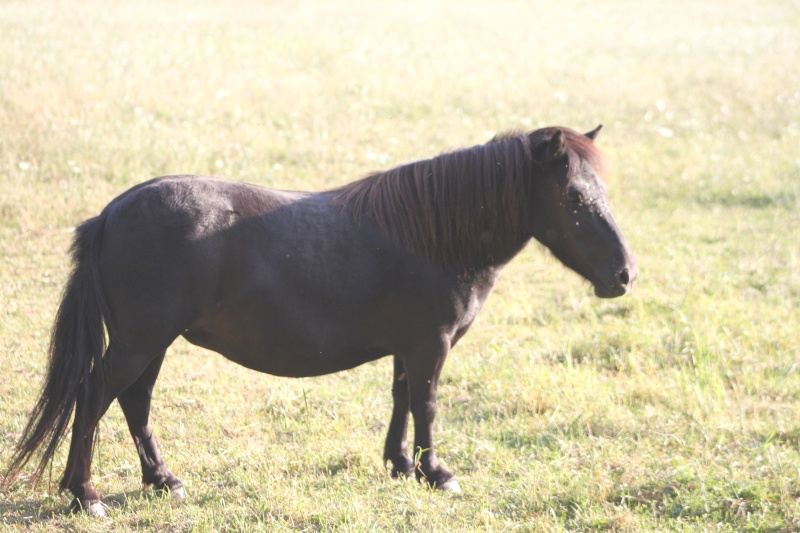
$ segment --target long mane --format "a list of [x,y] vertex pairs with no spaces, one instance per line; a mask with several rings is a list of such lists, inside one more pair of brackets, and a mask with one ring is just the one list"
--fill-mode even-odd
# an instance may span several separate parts
[[349,208],[358,221],[366,217],[375,221],[384,232],[406,249],[441,266],[467,270],[491,260],[489,243],[498,239],[523,243],[529,238],[529,206],[533,181],[542,173],[542,164],[537,158],[538,146],[548,141],[558,129],[565,134],[571,168],[574,161],[586,160],[600,171],[603,159],[589,138],[565,128],[546,128],[529,133],[511,132],[497,135],[488,143],[447,153],[373,174],[337,189],[335,201]]

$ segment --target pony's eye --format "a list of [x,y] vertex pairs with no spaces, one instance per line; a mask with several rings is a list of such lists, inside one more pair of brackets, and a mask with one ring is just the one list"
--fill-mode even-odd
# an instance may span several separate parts
[[585,203],[585,198],[584,194],[580,191],[575,189],[571,189],[567,191],[567,198],[570,203],[581,204]]

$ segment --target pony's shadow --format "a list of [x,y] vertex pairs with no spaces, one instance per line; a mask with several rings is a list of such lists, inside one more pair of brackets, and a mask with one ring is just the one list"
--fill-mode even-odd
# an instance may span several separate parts
[[[29,527],[51,520],[59,518],[66,518],[72,515],[79,516],[78,512],[71,511],[69,507],[70,498],[59,496],[32,498],[21,501],[0,501],[0,524],[14,526],[23,525]],[[141,489],[102,495],[102,502],[112,516],[117,511],[127,509],[132,502],[141,501],[170,501],[169,494],[163,491],[155,491],[149,488],[141,488]]]
[[60,497],[56,503],[52,497],[44,497],[46,498],[27,499],[20,501],[16,501],[0,502],[0,524],[14,526],[21,526],[32,527],[43,522],[56,518],[69,515],[68,501],[62,502]]

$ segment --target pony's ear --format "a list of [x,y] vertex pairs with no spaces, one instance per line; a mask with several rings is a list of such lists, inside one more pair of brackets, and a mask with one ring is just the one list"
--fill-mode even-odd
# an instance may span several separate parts
[[594,141],[602,127],[602,123],[601,125],[598,125],[595,129],[591,131],[586,133],[585,136]]
[[566,153],[566,142],[563,133],[558,129],[548,142],[547,153],[551,161],[562,156]]

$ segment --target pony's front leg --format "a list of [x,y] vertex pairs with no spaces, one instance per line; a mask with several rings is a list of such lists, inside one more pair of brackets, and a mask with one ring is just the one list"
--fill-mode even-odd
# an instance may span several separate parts
[[440,345],[436,350],[429,349],[412,354],[404,360],[409,384],[410,398],[410,409],[414,419],[414,428],[415,432],[414,445],[415,456],[418,460],[416,467],[417,479],[424,479],[431,487],[451,492],[460,492],[460,487],[454,475],[441,466],[436,455],[433,439],[433,424],[436,413],[438,379],[448,351],[449,345]]
[[384,455],[384,461],[392,461],[391,475],[395,478],[402,476],[411,476],[414,472],[414,463],[408,452],[407,437],[408,416],[409,412],[409,387],[404,365],[401,358],[394,356],[394,369],[392,387],[393,409],[385,444]]

